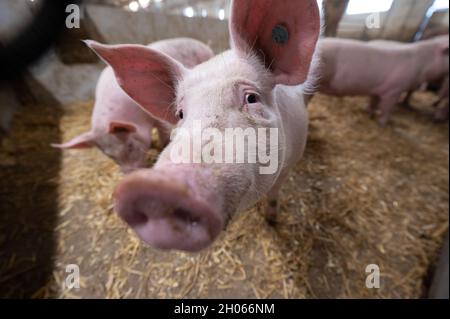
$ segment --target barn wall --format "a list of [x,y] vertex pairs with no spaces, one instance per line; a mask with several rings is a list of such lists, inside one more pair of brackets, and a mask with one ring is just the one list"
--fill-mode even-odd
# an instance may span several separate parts
[[[17,30],[21,28],[26,22],[30,21],[33,15],[33,7],[28,3],[24,1],[0,1],[0,39],[7,40],[11,39],[11,30]],[[16,19],[19,15],[22,19]]]
[[[84,37],[111,44],[122,43],[137,43],[144,44],[167,38],[186,36],[195,38],[209,44],[217,54],[229,48],[229,36],[227,22],[212,18],[190,18],[179,15],[170,15],[160,12],[147,12],[141,11],[136,13],[125,11],[120,8],[100,5],[88,5],[83,8],[82,30],[66,32],[73,34],[72,38]],[[59,43],[56,50],[51,52],[30,70],[31,79],[24,82],[37,83],[53,96],[54,100],[63,105],[79,101],[91,100],[94,96],[95,85],[104,64],[94,58],[81,42],[71,41],[71,46],[66,46],[63,42]],[[368,28],[366,24],[369,15],[345,15],[339,26],[338,37],[368,40],[379,38],[404,41],[410,41],[418,30],[427,10],[434,0],[395,0],[391,11],[379,14],[380,24],[378,28]],[[23,4],[20,6],[14,2],[3,3],[1,17],[6,12],[11,12],[15,10],[24,11],[25,17],[32,13],[31,6]],[[448,13],[435,15],[431,21],[432,25],[446,24],[448,29]]]
[[359,39],[366,40],[370,40],[378,38],[401,41],[411,41],[419,29],[428,9],[433,4],[434,0],[395,0],[390,11],[378,14],[380,23],[378,27],[372,28],[368,28],[366,24],[367,19],[374,16],[369,14],[353,15],[345,15],[340,24],[338,34],[339,37]]
[[429,8],[433,4],[434,0],[396,0],[388,16],[385,27],[382,34],[382,38],[392,40],[407,41],[411,41],[419,29],[422,22]]
[[226,50],[229,46],[229,39],[227,21],[221,21],[217,19],[207,18],[190,18],[178,15],[169,15],[158,13],[138,12],[134,13],[115,8],[94,5],[87,7],[87,12],[98,29],[108,43],[150,43],[161,39],[184,36],[195,38],[211,45],[214,51],[219,52]]
[[429,20],[427,25],[422,36],[423,40],[437,35],[448,34],[449,30],[449,11],[439,11],[434,13],[430,20]]
[[[31,78],[27,77],[25,83],[36,82],[44,89],[49,92],[57,103],[64,105],[76,102],[90,100],[94,98],[96,82],[104,65],[100,63],[92,64],[73,64],[67,65],[62,62],[53,49],[37,64],[29,69]],[[38,91],[34,93],[40,94]]]
[[[189,18],[182,16],[157,13],[139,12],[135,13],[125,11],[119,8],[97,5],[90,5],[85,8],[82,24],[87,38],[98,40],[109,44],[132,43],[147,44],[161,39],[177,37],[190,37],[198,39],[208,44],[218,53],[229,48],[229,39],[227,22],[216,19],[200,18]],[[95,86],[101,71],[106,65],[95,60],[91,63],[74,63],[74,59],[78,57],[83,60],[84,56],[74,52],[83,50],[85,45],[80,42],[78,46],[69,48],[74,56],[70,58],[66,57],[70,52],[63,52],[70,64],[66,64],[61,61],[61,55],[56,54],[60,48],[49,53],[38,63],[30,69],[32,78],[25,82],[37,82],[50,93],[59,104],[63,105],[94,99]]]
[[383,28],[386,24],[388,13],[381,13],[379,16],[380,28],[366,28],[366,21],[371,18],[367,15],[363,14],[359,15],[345,15],[342,20],[339,26],[338,33],[338,37],[368,40],[378,38],[380,38]]

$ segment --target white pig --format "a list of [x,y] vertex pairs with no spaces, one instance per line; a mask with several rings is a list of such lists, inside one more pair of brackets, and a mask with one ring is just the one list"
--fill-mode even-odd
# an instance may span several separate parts
[[[147,243],[161,249],[174,249],[195,252],[209,246],[225,227],[232,216],[250,207],[267,195],[269,202],[268,213],[273,214],[276,209],[278,192],[290,170],[302,157],[307,138],[308,126],[308,115],[302,99],[291,93],[288,86],[303,85],[307,80],[320,31],[320,16],[316,0],[288,0],[276,2],[269,0],[233,0],[230,21],[232,49],[190,70],[186,69],[176,61],[156,50],[134,45],[107,46],[94,42],[89,42],[90,47],[114,68],[116,75],[124,90],[151,113],[175,124],[179,120],[177,128],[191,130],[200,119],[203,128],[213,128],[222,133],[229,129],[255,130],[273,128],[278,134],[275,145],[267,140],[257,147],[267,147],[278,160],[274,174],[262,174],[258,163],[246,162],[176,163],[172,153],[179,143],[171,142],[161,155],[153,169],[136,171],[124,179],[115,190],[115,206],[118,213],[136,232]],[[175,138],[183,144],[190,145],[194,137],[176,134]],[[148,86],[153,86],[160,82],[160,90],[146,90]],[[209,138],[201,138],[202,147],[208,145]],[[240,149],[232,149],[236,156],[239,151],[249,152],[246,148]],[[160,100],[159,106],[147,101]],[[198,155],[194,149],[193,157]]]
[[372,97],[371,106],[372,114],[378,109],[382,112],[378,121],[383,126],[388,123],[392,111],[403,93],[416,88],[425,82],[443,77],[448,73],[448,58],[449,42],[448,37],[438,37],[431,40],[423,41],[411,44],[404,44],[380,41],[369,43],[347,39],[324,39],[320,42],[322,63],[320,74],[320,84],[319,91],[326,94],[341,96],[364,95]]
[[[162,145],[168,144],[171,125],[152,116],[129,97],[119,86],[111,67],[107,67],[102,73],[97,84],[96,99],[92,117],[91,130],[62,145],[52,145],[61,148],[79,149],[97,146],[105,154],[114,160],[121,166],[123,172],[128,173],[136,169],[145,167],[146,163],[147,153],[151,146],[152,138],[152,129],[157,127]],[[180,62],[187,68],[191,68],[212,58],[214,54],[209,47],[197,40],[186,38],[178,38],[169,40],[164,40],[150,44],[149,48],[160,51]],[[157,90],[158,87],[147,86],[145,90]]]

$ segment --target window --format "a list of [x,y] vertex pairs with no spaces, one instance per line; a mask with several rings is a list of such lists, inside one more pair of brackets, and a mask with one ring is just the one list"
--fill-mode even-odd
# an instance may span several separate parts
[[191,6],[184,8],[183,13],[183,15],[190,18],[194,17],[195,13],[193,7],[189,7]]
[[432,11],[447,10],[449,9],[449,1],[447,0],[435,0],[433,6],[431,8],[434,10]]
[[350,0],[346,13],[350,15],[361,14],[366,14],[378,12],[386,12],[390,10],[393,4],[393,0],[375,0],[377,1],[369,0]]
[[323,0],[317,0],[317,1],[319,8],[319,9],[322,14],[323,4]]

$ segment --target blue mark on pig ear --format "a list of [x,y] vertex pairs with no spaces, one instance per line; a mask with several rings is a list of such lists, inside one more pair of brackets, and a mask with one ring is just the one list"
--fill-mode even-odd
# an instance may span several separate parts
[[272,38],[276,43],[280,44],[284,44],[288,42],[289,38],[289,32],[285,26],[281,25],[277,25],[273,28],[272,33]]

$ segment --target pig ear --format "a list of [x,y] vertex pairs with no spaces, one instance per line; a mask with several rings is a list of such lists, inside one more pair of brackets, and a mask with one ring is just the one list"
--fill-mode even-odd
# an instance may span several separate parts
[[76,149],[91,148],[95,146],[94,142],[96,138],[93,132],[88,132],[79,136],[64,144],[52,144],[51,146],[55,148],[66,149]]
[[187,71],[182,64],[161,52],[139,45],[103,45],[94,41],[87,40],[85,43],[108,64],[114,69],[115,75],[119,84],[125,92],[145,110],[155,117],[174,124],[178,121],[172,108],[173,103],[175,100],[177,82]]
[[256,54],[275,77],[275,84],[296,85],[304,83],[307,78],[320,32],[320,15],[316,0],[234,0],[232,4],[230,23],[230,30],[233,48],[243,54]]
[[122,122],[114,121],[109,124],[109,132],[110,134],[129,133],[135,133],[137,130],[136,126],[131,123]]

